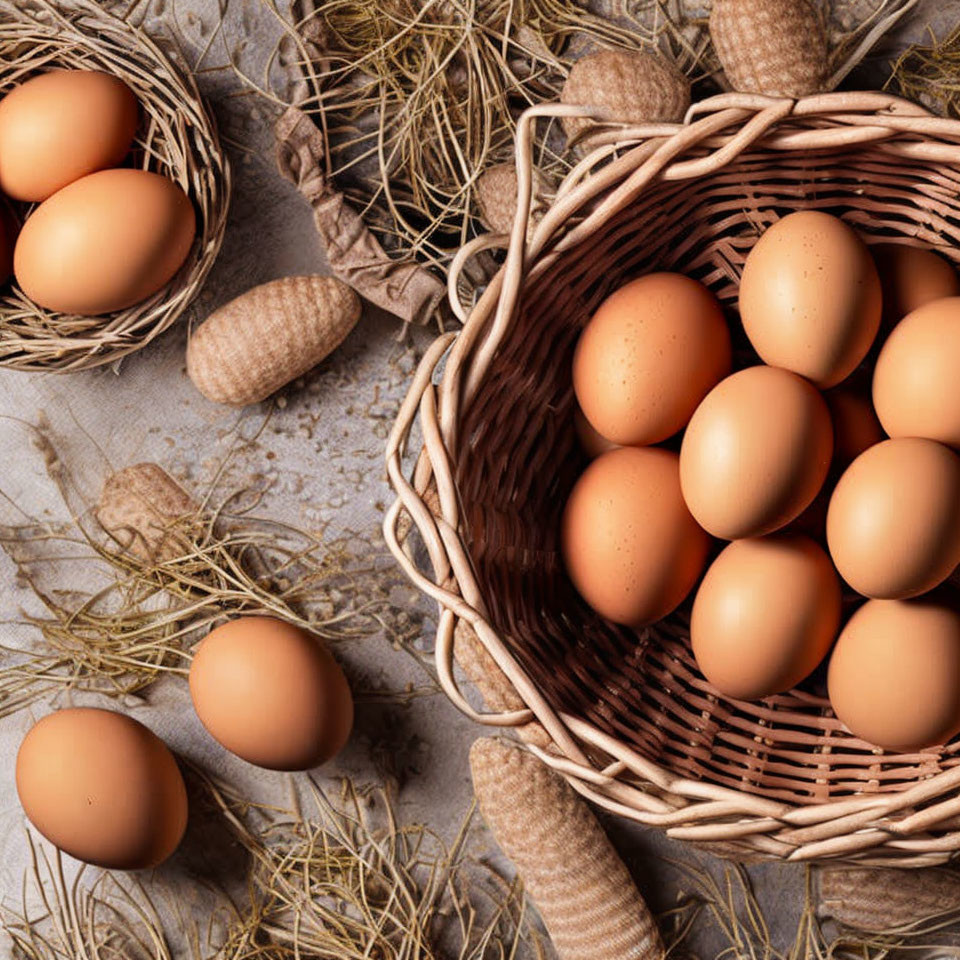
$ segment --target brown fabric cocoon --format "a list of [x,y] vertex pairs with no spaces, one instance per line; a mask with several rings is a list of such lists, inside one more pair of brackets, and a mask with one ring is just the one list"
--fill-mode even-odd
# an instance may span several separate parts
[[[565,104],[600,107],[609,112],[609,122],[633,124],[656,122],[680,122],[690,104],[690,83],[673,62],[658,54],[642,51],[605,50],[583,56],[575,62],[561,92],[561,102]],[[561,122],[570,141],[580,138],[580,145],[588,145],[589,137],[583,138],[583,133],[596,124],[586,118],[564,117]]]
[[514,745],[486,737],[473,743],[470,758],[474,787],[481,811],[503,853],[515,864],[527,890],[538,907],[561,960],[644,960],[663,957],[663,947],[654,919],[635,886],[630,875],[591,811],[573,789],[535,756]]
[[361,303],[355,292],[338,278],[325,276],[284,277],[255,287],[216,310],[191,335],[187,350],[187,372],[197,389],[211,401],[241,406],[262,401],[324,360],[351,333],[361,314]]
[[157,464],[145,462],[122,469],[108,477],[102,490],[96,509],[96,516],[106,532],[125,549],[147,561],[169,559],[179,554],[183,548],[169,528],[172,522],[196,511],[197,505],[191,496]]
[[960,909],[960,873],[948,868],[926,868],[911,870],[851,867],[832,867],[819,869],[819,911],[846,926],[865,932],[878,933],[892,931]]
[[828,65],[828,42],[820,17],[808,0],[714,0],[710,17],[710,31],[713,42],[727,78],[735,90],[777,96],[798,97],[823,91]]
[[306,114],[291,105],[275,125],[277,165],[281,174],[296,186],[313,209],[315,224],[326,251],[331,271],[367,300],[408,322],[424,324],[434,317],[444,300],[446,291],[443,283],[418,264],[390,258],[358,215],[326,176],[324,139],[321,132]]

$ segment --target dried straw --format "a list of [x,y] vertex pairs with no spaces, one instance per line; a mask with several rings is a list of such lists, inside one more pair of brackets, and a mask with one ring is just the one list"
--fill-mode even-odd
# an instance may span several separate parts
[[960,25],[940,41],[931,34],[931,42],[927,45],[913,44],[893,64],[892,73],[887,85],[906,97],[922,103],[944,116],[960,118]]
[[185,190],[194,204],[198,222],[197,239],[184,267],[161,292],[126,310],[100,317],[66,316],[39,308],[13,284],[0,298],[0,364],[17,369],[74,371],[111,363],[145,345],[170,326],[187,308],[202,285],[218,253],[224,233],[230,188],[230,168],[219,142],[215,122],[179,52],[166,40],[153,40],[131,22],[117,16],[93,0],[0,0],[0,96],[36,72],[55,68],[104,70],[121,78],[132,88],[141,104],[142,119],[133,154],[133,166],[165,174]]
[[400,823],[386,790],[361,791],[345,780],[340,800],[334,801],[308,776],[310,810],[282,810],[249,804],[223,785],[204,777],[209,792],[250,857],[249,898],[217,958],[236,960],[298,960],[309,956],[345,960],[440,960],[481,960],[545,954],[529,927],[521,886],[503,880],[489,868],[482,868],[485,879],[478,881],[465,852],[473,815],[471,808],[450,846],[425,826]]
[[[489,167],[512,160],[516,116],[525,106],[557,98],[571,62],[582,52],[599,46],[629,48],[658,46],[678,56],[682,66],[693,70],[705,46],[705,30],[666,13],[677,5],[651,0],[629,5],[617,20],[592,14],[583,3],[563,0],[332,0],[321,4],[297,3],[292,24],[271,4],[285,28],[283,40],[268,58],[262,80],[240,69],[240,53],[228,49],[231,65],[244,79],[281,108],[291,100],[317,123],[325,138],[327,170],[392,256],[444,268],[459,248],[477,232],[475,193],[478,178]],[[546,123],[538,136],[537,165],[548,188],[558,182],[570,166],[554,128]],[[279,89],[270,72],[281,60],[304,81],[290,94]]]
[[[371,632],[376,622],[373,612],[353,609],[345,573],[347,545],[344,541],[325,543],[319,536],[255,514],[259,499],[251,492],[231,493],[214,502],[216,482],[189,513],[169,519],[163,538],[165,549],[153,556],[143,551],[118,547],[88,510],[74,510],[74,519],[64,524],[34,522],[0,527],[0,546],[16,564],[21,583],[28,587],[43,608],[43,614],[24,614],[21,621],[38,629],[43,642],[27,651],[5,648],[9,662],[0,669],[0,718],[41,698],[64,690],[93,691],[117,697],[138,693],[163,674],[186,674],[192,645],[211,627],[225,618],[252,611],[283,618],[327,639],[336,640]],[[37,442],[45,448],[49,469],[66,503],[71,498],[69,478],[44,433],[36,432]],[[64,591],[61,584],[93,582],[103,586]]]
[[[145,886],[135,877],[122,882],[109,872],[102,871],[89,887],[82,882],[86,868],[82,868],[69,883],[66,878],[61,852],[55,849],[51,860],[43,846],[39,846],[27,833],[31,865],[24,882],[23,903],[19,913],[7,908],[0,909],[0,926],[10,939],[14,957],[22,960],[174,960],[175,953],[166,935],[158,912]],[[194,940],[192,956],[200,960],[199,949]],[[40,907],[28,902],[30,890]]]

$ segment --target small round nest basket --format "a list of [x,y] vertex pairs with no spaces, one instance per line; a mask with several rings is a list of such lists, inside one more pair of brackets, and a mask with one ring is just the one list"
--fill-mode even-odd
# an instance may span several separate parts
[[220,249],[225,228],[230,189],[230,168],[220,145],[216,125],[179,53],[171,45],[162,47],[138,27],[95,0],[0,0],[0,97],[36,73],[58,68],[100,70],[119,76],[135,92],[141,106],[141,122],[132,153],[132,165],[163,174],[179,185],[192,200],[197,218],[197,237],[184,265],[164,289],[130,309],[98,317],[71,316],[43,310],[23,294],[12,279],[0,291],[0,365],[21,370],[74,371],[109,364],[144,346],[165,330],[184,312],[200,289]]
[[[556,105],[533,108],[522,116],[517,132],[518,210],[503,267],[469,312],[450,298],[466,325],[434,342],[423,359],[388,443],[387,468],[398,495],[383,524],[389,546],[412,581],[440,605],[435,655],[442,686],[459,709],[485,724],[517,728],[527,746],[598,806],[736,859],[843,860],[908,867],[944,863],[960,846],[960,742],[910,755],[887,754],[850,735],[831,712],[820,677],[789,693],[751,704],[722,697],[699,674],[688,641],[689,602],[662,623],[638,632],[608,623],[584,605],[564,573],[558,548],[561,513],[569,491],[585,464],[574,434],[571,362],[579,331],[603,298],[630,278],[651,270],[676,270],[699,278],[733,309],[742,262],[763,229],[796,209],[819,208],[844,218],[870,242],[892,239],[933,248],[954,262],[960,261],[960,122],[937,118],[913,103],[879,93],[833,93],[794,101],[728,93],[692,106],[684,124],[614,129],[568,175],[543,219],[524,236],[530,203],[532,126],[539,118],[590,115],[590,111]],[[480,247],[508,246],[503,236],[474,240],[455,260],[449,287],[455,292],[458,270]],[[486,706],[472,706],[460,688],[454,658],[482,695]],[[422,448],[412,467],[403,455],[415,425]],[[404,536],[412,521],[423,543]]]

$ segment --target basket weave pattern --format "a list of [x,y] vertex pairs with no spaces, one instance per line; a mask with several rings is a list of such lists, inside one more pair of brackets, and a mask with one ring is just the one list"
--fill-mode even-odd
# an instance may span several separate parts
[[[518,214],[511,236],[481,237],[462,251],[452,266],[451,303],[466,323],[460,333],[439,338],[425,354],[388,444],[387,468],[398,495],[384,522],[387,541],[410,578],[440,605],[436,652],[441,683],[458,708],[486,724],[518,727],[529,746],[585,796],[616,813],[734,856],[800,860],[844,858],[909,867],[942,862],[960,845],[960,743],[911,755],[887,755],[848,734],[833,715],[816,678],[801,689],[752,704],[723,698],[700,675],[689,650],[688,603],[664,622],[637,632],[598,618],[580,599],[563,573],[558,547],[561,510],[584,465],[573,431],[572,354],[580,329],[604,297],[629,278],[651,270],[676,269],[706,282],[728,309],[734,307],[741,264],[762,230],[793,209],[819,208],[842,216],[870,242],[895,239],[932,247],[956,263],[960,255],[960,122],[936,118],[914,104],[879,93],[843,93],[793,100],[729,93],[694,105],[685,122],[615,130],[571,172],[541,223],[524,238],[530,196],[532,126],[542,116],[584,116],[584,109],[555,105],[528,110],[517,130]],[[457,271],[479,248],[508,245],[506,264],[469,313],[455,299]],[[460,689],[453,665],[456,656],[499,713],[475,710]],[[408,515],[420,533],[426,555],[419,557],[396,536]],[[416,422],[423,445],[410,478],[404,472],[403,452]],[[734,346],[747,346],[735,323]]]

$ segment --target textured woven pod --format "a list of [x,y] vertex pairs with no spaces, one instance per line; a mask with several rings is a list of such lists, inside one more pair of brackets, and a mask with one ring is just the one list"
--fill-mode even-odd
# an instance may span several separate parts
[[727,79],[735,90],[774,96],[804,96],[822,91],[828,69],[828,43],[822,20],[809,0],[713,0],[709,22],[710,34]]
[[[842,729],[817,683],[753,704],[722,698],[701,676],[690,653],[687,604],[660,625],[637,632],[606,623],[583,604],[562,572],[557,542],[562,504],[585,462],[575,438],[570,363],[581,326],[605,296],[628,279],[652,269],[675,269],[700,278],[732,309],[743,259],[765,227],[793,209],[820,208],[842,216],[870,242],[884,238],[933,247],[955,264],[960,260],[960,122],[936,118],[914,104],[878,93],[833,93],[796,101],[730,93],[696,104],[686,125],[662,124],[619,130],[617,150],[602,146],[579,163],[522,249],[514,237],[503,268],[471,310],[455,305],[465,324],[459,334],[441,337],[426,351],[387,444],[387,469],[399,497],[385,517],[385,539],[412,580],[438,603],[437,660],[444,689],[462,711],[488,724],[541,730],[553,746],[542,755],[582,793],[611,811],[734,856],[810,860],[834,857],[901,866],[937,865],[960,848],[960,742],[916,754],[886,755]],[[459,688],[453,662],[457,622],[465,622],[518,697],[477,712]],[[531,110],[519,120],[517,145],[520,208],[530,203],[532,126],[539,117],[577,113],[571,106],[553,105]],[[400,549],[394,532],[402,514],[409,513],[425,545],[420,566]],[[423,444],[411,478],[404,471],[402,456],[415,423]],[[421,494],[435,478],[440,515],[426,507]],[[480,238],[462,251],[456,267],[487,242]]]
[[[476,204],[481,221],[486,228],[494,233],[507,234],[511,232],[517,209],[517,194],[518,184],[515,166],[510,162],[492,166],[482,173],[475,185]],[[542,216],[543,185],[534,170],[535,185],[534,190],[534,199],[529,219],[531,227]]]
[[[690,104],[690,83],[673,64],[657,53],[620,50],[603,50],[580,58],[575,62],[561,91],[561,102],[565,104],[601,108],[605,111],[603,119],[607,122],[634,124],[664,121],[676,122],[681,120]],[[593,120],[580,116],[564,116],[562,122],[568,137],[572,140],[582,137],[584,131],[594,125]]]
[[109,5],[87,0],[0,0],[0,96],[35,72],[54,68],[103,70],[121,77],[133,90],[140,103],[141,123],[129,164],[163,174],[178,184],[192,200],[197,218],[197,237],[184,265],[163,289],[130,309],[99,317],[75,317],[37,308],[12,282],[0,289],[0,365],[27,370],[74,371],[111,363],[143,347],[175,322],[189,306],[203,284],[219,252],[225,229],[230,189],[230,171],[213,118],[175,47],[160,37],[152,38],[136,26],[135,3],[123,18],[123,4]]
[[591,811],[571,787],[532,754],[501,741],[483,737],[472,745],[470,759],[474,787],[480,809],[500,848],[516,867],[529,894],[537,905],[561,960],[659,960],[663,955],[662,943],[654,920],[628,872]]
[[187,372],[197,389],[212,401],[240,406],[261,401],[315,366],[332,352],[352,330],[360,316],[361,306],[357,294],[339,279],[323,276],[285,277],[253,288],[217,310],[192,333],[187,350]]
[[145,462],[128,467],[113,474],[106,480],[96,507],[96,515],[103,528],[125,549],[145,560],[168,559],[179,554],[180,548],[170,529],[171,522],[196,512],[197,504],[168,473],[156,464]]
[[827,867],[818,871],[819,900],[818,911],[853,929],[871,933],[903,931],[920,922],[960,911],[960,873],[947,868],[928,868],[907,872],[881,868],[843,867]]

